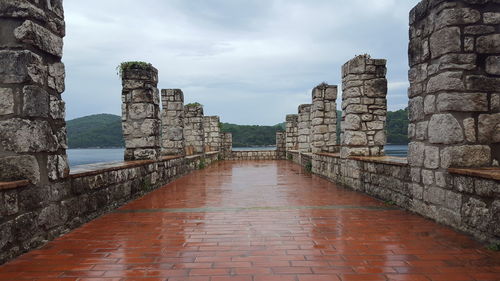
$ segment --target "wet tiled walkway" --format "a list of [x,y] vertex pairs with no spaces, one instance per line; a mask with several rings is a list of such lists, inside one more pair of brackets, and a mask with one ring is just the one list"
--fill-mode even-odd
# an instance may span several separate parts
[[485,250],[466,236],[416,215],[390,207],[365,195],[340,188],[321,178],[303,174],[300,167],[286,161],[221,162],[182,178],[152,193],[94,221],[50,243],[41,250],[33,251],[0,268],[0,280],[112,280],[227,281],[321,281],[346,280],[500,280],[500,254]]

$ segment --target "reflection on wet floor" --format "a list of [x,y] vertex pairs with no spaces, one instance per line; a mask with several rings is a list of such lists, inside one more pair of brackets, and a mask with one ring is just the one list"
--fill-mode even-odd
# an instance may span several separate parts
[[116,280],[267,281],[280,280],[300,281],[347,280],[500,280],[500,255],[486,250],[466,236],[431,221],[385,204],[368,196],[345,189],[318,177],[305,174],[299,166],[286,161],[250,161],[240,162],[224,161],[195,172],[122,207],[118,210],[93,221],[50,243],[42,249],[33,251],[0,268],[0,280]]

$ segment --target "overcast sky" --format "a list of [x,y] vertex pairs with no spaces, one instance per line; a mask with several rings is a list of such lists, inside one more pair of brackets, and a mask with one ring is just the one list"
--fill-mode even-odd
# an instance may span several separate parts
[[[222,121],[239,124],[273,125],[284,121],[286,114],[297,113],[298,104],[311,103],[311,89],[324,80],[330,84],[341,85],[340,66],[358,54],[369,53],[373,58],[387,58],[389,87],[388,98],[389,110],[404,108],[407,104],[407,75],[408,13],[420,0],[181,0],[64,0],[67,29],[63,60],[66,65],[66,90],[63,97],[67,106],[67,120],[100,112],[120,115],[121,93],[121,82],[116,73],[116,66],[122,62],[138,60],[152,63],[159,71],[159,88],[182,88],[186,103],[198,101],[204,105],[205,115],[220,115]],[[341,103],[341,92],[336,103]]]

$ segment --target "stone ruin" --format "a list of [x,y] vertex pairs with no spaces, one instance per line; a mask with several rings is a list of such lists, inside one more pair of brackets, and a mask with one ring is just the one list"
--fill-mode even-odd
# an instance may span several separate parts
[[368,55],[356,56],[342,67],[342,85],[343,91],[342,95],[341,152],[342,157],[357,156],[380,156],[384,155],[384,145],[386,144],[385,125],[387,110],[387,81],[385,77],[386,73],[386,60],[378,59],[371,59]]
[[204,138],[205,148],[205,152],[209,152],[220,151],[221,147],[221,127],[220,120],[219,116],[205,116],[203,119]]
[[108,165],[106,169],[69,173],[66,152],[67,147],[64,103],[61,96],[64,90],[65,69],[61,59],[65,27],[62,0],[1,0],[0,8],[0,187],[0,264],[38,246],[122,204],[193,170],[219,159],[290,159],[304,166],[312,167],[312,172],[332,181],[390,202],[472,235],[483,242],[500,243],[500,115],[500,2],[496,0],[423,0],[410,12],[409,75],[409,136],[411,140],[408,159],[384,157],[387,85],[385,60],[373,59],[366,55],[356,57],[342,66],[342,131],[339,147],[336,143],[335,105],[338,87],[323,84],[313,90],[312,104],[300,105],[298,115],[287,115],[285,135],[277,133],[277,151],[235,153],[231,151],[232,134],[217,132],[216,118],[204,123],[203,106],[194,104],[184,106],[181,90],[162,90],[162,112],[160,116],[157,70],[150,65],[130,65],[122,71],[123,130],[126,146],[125,159],[134,161]]
[[161,121],[162,127],[161,149],[161,154],[165,156],[172,155],[185,155],[184,122],[184,96],[182,90],[178,89],[165,89],[161,91],[162,103]]
[[205,144],[205,136],[203,122],[203,106],[199,104],[189,104],[184,107],[184,127],[185,147],[186,155],[200,154],[204,154]]
[[122,68],[122,83],[123,87],[122,94],[122,124],[126,150],[124,158],[126,161],[139,160],[152,160],[159,159],[161,154],[160,139],[160,125],[159,92],[157,87],[158,79],[158,73],[157,69],[150,65],[144,66],[136,64]]
[[65,178],[69,171],[66,153],[67,148],[65,114],[65,104],[61,97],[65,87],[65,67],[61,61],[63,50],[63,38],[65,34],[65,27],[62,1],[52,1],[52,5],[25,3],[21,5],[16,1],[2,1],[0,5],[0,132],[0,180],[12,181],[10,180],[28,179],[35,184],[45,184]]

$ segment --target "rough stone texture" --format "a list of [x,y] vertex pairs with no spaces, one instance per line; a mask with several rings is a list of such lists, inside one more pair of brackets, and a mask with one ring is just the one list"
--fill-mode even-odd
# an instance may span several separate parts
[[205,143],[204,144],[205,137],[203,125],[203,106],[194,104],[192,105],[186,105],[184,108],[184,127],[185,147],[186,155],[202,154],[204,153]]
[[185,151],[184,146],[185,146],[184,133],[184,97],[183,92],[179,89],[163,89],[161,92],[162,105],[161,118],[161,130],[162,134],[161,141],[161,155],[184,155]]
[[297,139],[298,145],[298,150],[302,152],[311,152],[311,144],[310,140],[311,136],[311,104],[303,104],[298,107],[298,121],[297,125],[298,129]]
[[159,92],[157,88],[158,78],[158,70],[152,66],[145,67],[137,65],[133,65],[123,70],[122,79],[123,90],[122,91],[122,126],[126,149],[124,157],[125,161],[142,160],[150,160],[159,159],[160,155],[160,125]]
[[[46,184],[52,181],[57,181],[67,176],[68,168],[66,157],[66,125],[64,119],[64,103],[61,99],[61,95],[64,90],[65,69],[61,62],[64,31],[64,18],[62,8],[62,1],[51,1],[51,5],[46,1],[19,1],[5,0],[0,2],[0,141],[1,145],[0,152],[0,181],[12,179],[27,179],[36,184]],[[51,168],[58,165],[58,173],[51,173]],[[54,164],[52,159],[58,159]]]
[[204,138],[205,148],[205,152],[220,151],[221,145],[221,136],[220,138],[221,131],[221,127],[220,120],[219,116],[204,116],[203,119]]
[[276,132],[276,149],[277,159],[283,159],[283,161],[286,157],[286,141],[285,132]]
[[278,151],[276,150],[273,150],[269,151],[232,151],[230,155],[225,159],[228,160],[235,161],[248,160],[280,160],[280,157],[278,155]]
[[231,155],[232,149],[232,133],[228,132],[221,132],[221,149],[220,154],[222,159],[226,159]]
[[337,152],[338,149],[337,144],[337,134],[336,136],[337,122],[336,104],[337,94],[337,86],[328,85],[324,83],[312,89],[312,101],[310,117],[311,119],[311,137],[310,135],[311,150],[313,153],[324,152]]
[[[409,63],[411,68],[409,72],[410,86],[409,92],[410,132],[411,141],[428,151],[432,151],[441,158],[439,167],[432,168],[433,172],[446,173],[443,169],[451,166],[462,167],[474,167],[489,166],[500,159],[500,138],[497,117],[497,94],[500,83],[498,60],[500,52],[498,24],[495,23],[500,7],[499,1],[486,1],[450,0],[436,1],[424,0],[411,11],[410,18],[410,26]],[[422,156],[417,153],[410,153],[409,160],[413,168],[420,168],[425,165],[419,160]],[[422,179],[415,184],[424,184]],[[427,126],[424,130],[423,122],[427,122]]]
[[[409,72],[410,86],[408,94],[410,98],[409,105],[410,118],[409,135],[411,142],[409,149],[408,161],[412,172],[412,189],[422,193],[422,197],[414,198],[410,209],[472,234],[481,239],[488,240],[499,240],[497,227],[493,227],[491,202],[498,199],[498,195],[487,192],[488,188],[484,188],[479,192],[474,191],[473,177],[462,177],[455,189],[451,187],[454,178],[460,178],[448,173],[448,168],[453,167],[471,168],[489,166],[500,158],[500,134],[500,119],[496,99],[500,82],[498,66],[498,56],[500,52],[500,37],[496,18],[500,8],[500,1],[442,0],[438,1],[424,0],[411,11],[410,16]],[[488,181],[498,188],[498,182]],[[469,198],[471,193],[475,198]]]
[[298,115],[296,114],[291,114],[286,116],[286,150],[298,150]]
[[[387,93],[386,66],[386,60],[374,59],[367,55],[364,55],[356,57],[348,62],[342,67],[343,86],[342,104],[341,143],[341,155],[345,158],[351,156],[380,156],[384,155],[384,145],[386,144],[385,125],[387,110],[387,102],[386,97]],[[423,112],[423,99],[420,103],[419,111]],[[413,112],[410,116],[421,114]]]

